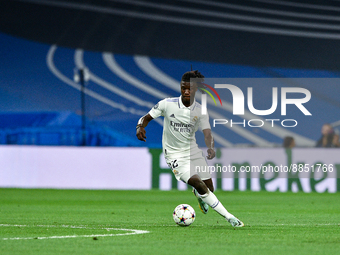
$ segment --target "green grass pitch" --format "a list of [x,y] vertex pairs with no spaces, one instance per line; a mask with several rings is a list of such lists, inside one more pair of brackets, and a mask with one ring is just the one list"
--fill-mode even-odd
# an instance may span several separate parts
[[[18,189],[0,189],[0,254],[36,254],[134,254],[251,254],[339,254],[340,248],[340,194],[257,192],[229,192],[217,191],[216,195],[229,211],[246,223],[244,228],[235,229],[219,215],[211,209],[207,215],[203,215],[198,208],[196,199],[190,191],[119,191],[85,190],[40,190]],[[173,209],[180,203],[187,203],[194,207],[197,216],[195,221],[190,227],[182,227],[175,225],[172,216]],[[149,231],[140,233],[132,230]]]

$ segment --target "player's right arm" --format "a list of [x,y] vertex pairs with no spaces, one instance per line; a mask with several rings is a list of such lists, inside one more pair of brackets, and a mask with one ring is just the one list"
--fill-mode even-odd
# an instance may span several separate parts
[[140,118],[136,127],[136,135],[138,139],[145,142],[146,140],[146,133],[145,128],[148,124],[153,118],[149,113]]
[[146,137],[145,135],[146,133],[145,128],[151,120],[156,118],[160,116],[165,116],[163,115],[165,108],[165,100],[160,100],[149,112],[149,113],[141,117],[138,122],[136,129],[136,135],[138,139],[145,142],[146,141]]

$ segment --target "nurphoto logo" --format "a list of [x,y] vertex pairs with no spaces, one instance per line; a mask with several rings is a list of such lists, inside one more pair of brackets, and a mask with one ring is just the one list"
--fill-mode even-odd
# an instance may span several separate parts
[[[212,90],[219,100],[221,107],[223,102],[219,94],[215,89],[226,89],[231,93],[232,99],[232,114],[241,117],[245,114],[245,102],[246,100],[249,112],[257,116],[267,116],[272,114],[278,109],[278,102],[280,98],[280,116],[287,116],[287,105],[293,105],[299,109],[304,116],[312,116],[311,112],[303,105],[311,100],[311,93],[308,89],[299,87],[281,87],[280,89],[277,87],[271,87],[271,98],[267,98],[271,101],[271,107],[267,109],[256,109],[254,106],[253,93],[254,87],[247,87],[247,93],[246,98],[242,91],[238,86],[230,84],[214,84],[214,87],[204,83],[203,85]],[[231,119],[213,119],[213,128],[217,125],[223,125],[229,123],[231,127],[234,125],[239,125],[253,127],[262,127],[267,122],[271,123],[271,126],[274,127],[274,123],[280,123],[284,127],[295,127],[299,123],[294,119],[283,119],[266,118],[268,119],[259,118],[257,119],[249,119],[246,122],[245,118],[242,122],[236,122]],[[216,106],[217,104],[215,98],[207,89],[199,88],[207,93],[201,94],[201,104],[202,106],[201,111],[202,115],[207,115],[207,94],[211,96]],[[295,96],[300,98],[289,98],[289,94],[294,93]]]

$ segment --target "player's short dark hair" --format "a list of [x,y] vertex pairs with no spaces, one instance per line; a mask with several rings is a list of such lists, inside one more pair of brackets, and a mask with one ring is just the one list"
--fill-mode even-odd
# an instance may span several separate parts
[[[198,88],[202,88],[205,89],[206,87],[203,82],[204,82],[204,75],[203,75],[197,70],[193,70],[195,71],[189,71],[183,74],[182,77],[181,82],[190,82],[190,79],[193,78],[199,79],[200,80],[196,80],[196,84]],[[201,91],[200,89],[201,93],[205,93],[202,89]]]
[[204,80],[204,75],[203,75],[197,70],[193,71],[189,71],[183,74],[182,77],[181,81],[188,82],[190,82],[190,78],[197,78],[202,79],[199,81],[203,82]]

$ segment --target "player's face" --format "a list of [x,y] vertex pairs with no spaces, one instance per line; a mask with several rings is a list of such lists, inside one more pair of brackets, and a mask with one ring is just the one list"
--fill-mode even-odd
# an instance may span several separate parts
[[182,80],[181,85],[181,87],[182,103],[186,106],[188,107],[189,106],[193,103],[195,96],[195,94],[197,90],[197,86],[193,83],[187,82],[183,82]]

